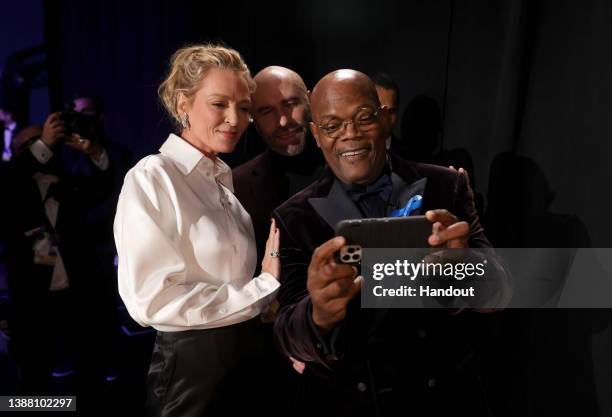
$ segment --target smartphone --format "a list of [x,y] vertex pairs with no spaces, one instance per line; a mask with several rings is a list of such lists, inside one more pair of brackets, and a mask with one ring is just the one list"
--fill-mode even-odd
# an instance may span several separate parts
[[427,240],[432,231],[432,224],[423,216],[409,216],[407,217],[396,217],[342,220],[336,226],[336,235],[345,237],[347,244],[337,254],[337,260],[342,263],[357,264],[361,261],[362,248],[429,248]]

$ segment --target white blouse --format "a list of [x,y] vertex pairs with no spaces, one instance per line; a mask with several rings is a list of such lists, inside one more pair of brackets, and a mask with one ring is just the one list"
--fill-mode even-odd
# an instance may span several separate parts
[[271,274],[265,272],[253,279],[256,263],[256,253],[253,226],[249,215],[233,194],[231,170],[220,158],[213,161],[180,137],[171,134],[160,149],[160,154],[148,156],[139,161],[126,175],[119,199],[114,225],[114,234],[119,257],[118,276],[120,294],[132,318],[142,326],[151,326],[160,331],[175,331],[221,327],[245,321],[257,316],[272,299],[280,284]]

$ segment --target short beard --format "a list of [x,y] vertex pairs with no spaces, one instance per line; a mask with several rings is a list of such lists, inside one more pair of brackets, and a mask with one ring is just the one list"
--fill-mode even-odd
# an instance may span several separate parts
[[285,154],[288,156],[296,156],[302,153],[305,147],[305,140],[302,140],[299,144],[293,145],[288,145],[285,149]]
[[305,148],[307,137],[306,131],[304,128],[302,131],[302,138],[300,142],[301,143],[289,145],[284,146],[277,144],[273,138],[264,139],[268,148],[278,154],[291,157],[296,156],[302,153]]

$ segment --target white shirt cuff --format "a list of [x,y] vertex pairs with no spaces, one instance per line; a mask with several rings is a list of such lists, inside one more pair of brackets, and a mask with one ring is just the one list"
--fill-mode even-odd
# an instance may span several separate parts
[[257,307],[260,313],[264,311],[271,302],[275,299],[280,283],[273,275],[267,272],[261,272],[261,274],[257,277],[261,280],[263,285],[259,290],[263,293],[268,293],[260,299],[257,303]]
[[[267,272],[262,271],[259,276],[261,278],[269,281],[270,282],[277,282],[278,284],[278,279],[271,274]],[[279,285],[280,287],[280,284]]]
[[30,151],[40,164],[46,164],[54,155],[51,149],[40,139],[34,142],[29,148]]

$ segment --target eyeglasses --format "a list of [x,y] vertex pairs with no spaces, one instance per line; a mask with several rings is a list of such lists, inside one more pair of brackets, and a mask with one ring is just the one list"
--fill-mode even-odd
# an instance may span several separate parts
[[329,138],[336,139],[342,136],[346,132],[346,128],[349,123],[353,123],[356,128],[358,128],[361,133],[368,131],[375,126],[380,112],[386,106],[382,106],[376,110],[367,107],[361,108],[348,120],[332,119],[322,124],[316,124]]

